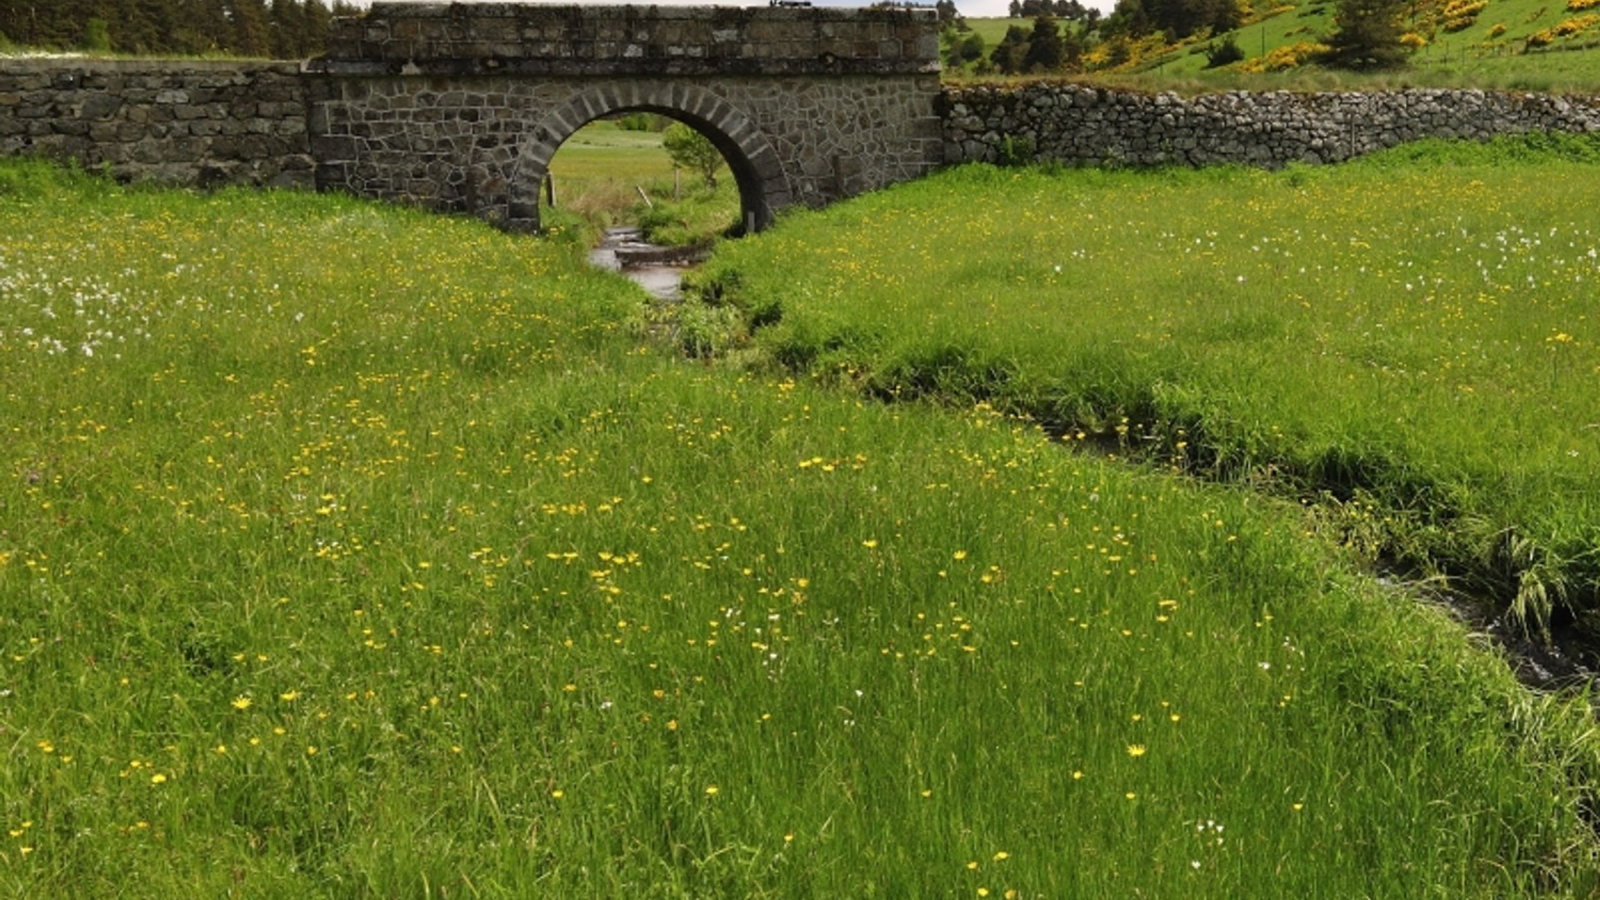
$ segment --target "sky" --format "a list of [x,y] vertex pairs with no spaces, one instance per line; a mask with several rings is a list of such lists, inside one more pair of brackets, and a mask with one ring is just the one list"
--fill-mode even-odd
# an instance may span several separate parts
[[[978,17],[1002,17],[1006,15],[1010,0],[956,0],[958,11],[965,16]],[[654,0],[656,5],[671,6],[716,5],[745,6],[766,6],[765,0],[750,2],[746,0]],[[872,0],[813,0],[816,6],[848,7],[869,5]],[[1085,0],[1085,5],[1109,13],[1116,0]],[[581,5],[617,5],[619,0],[570,0]],[[371,0],[355,0],[357,5],[366,6]],[[507,0],[507,2],[526,2],[526,0]]]

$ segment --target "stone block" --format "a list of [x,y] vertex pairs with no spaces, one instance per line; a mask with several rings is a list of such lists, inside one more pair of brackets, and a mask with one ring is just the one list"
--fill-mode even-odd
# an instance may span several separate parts
[[351,137],[323,136],[312,135],[310,142],[312,153],[321,163],[353,161],[359,157],[359,143]]

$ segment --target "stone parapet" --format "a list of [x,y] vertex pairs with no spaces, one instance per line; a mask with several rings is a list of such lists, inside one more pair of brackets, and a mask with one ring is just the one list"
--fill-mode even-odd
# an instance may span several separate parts
[[1038,83],[1022,86],[981,86],[947,90],[944,99],[945,160],[949,163],[1030,159],[1079,165],[1188,166],[1231,164],[1277,167],[1293,162],[1332,163],[1424,138],[1483,140],[1499,134],[1534,132],[1588,132],[1600,130],[1600,99],[1475,90],[1419,89],[1380,92],[1266,93],[1231,92],[1186,98],[1170,93],[1149,94],[1066,83]]
[[74,161],[88,169],[108,168],[118,179],[201,187],[228,184],[311,186],[315,166],[308,143],[304,82],[297,64],[140,60],[0,59],[0,155],[35,155]]
[[311,62],[312,70],[344,75],[457,75],[492,74],[615,77],[663,75],[917,74],[939,71],[937,16],[932,9],[864,9],[542,5],[538,4],[376,2],[366,15],[336,20],[326,57]]

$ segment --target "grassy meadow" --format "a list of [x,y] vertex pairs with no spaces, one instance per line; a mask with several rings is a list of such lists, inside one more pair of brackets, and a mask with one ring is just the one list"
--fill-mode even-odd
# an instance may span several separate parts
[[[1531,695],[1448,618],[1364,579],[1287,503],[1075,453],[995,405],[875,404],[825,384],[681,358],[661,345],[639,289],[586,267],[571,228],[543,239],[507,237],[478,224],[326,196],[132,191],[31,163],[0,166],[0,693],[0,894],[31,897],[1086,897],[1585,897],[1600,889],[1596,838],[1584,819],[1600,757],[1583,698]],[[1309,182],[1328,218],[1304,217],[1297,235],[1267,232],[1290,186],[1272,176],[1055,175],[968,170],[789,221],[722,251],[761,296],[782,297],[785,332],[842,335],[856,366],[886,313],[917,322],[906,338],[1086,359],[1062,312],[1106,327],[1101,358],[1131,379],[1221,352],[1260,388],[1294,383],[1245,346],[1323,335],[1297,362],[1353,354],[1358,391],[1388,398],[1421,384],[1436,348],[1378,336],[1414,325],[1360,286],[1428,277],[1427,323],[1459,338],[1463,381],[1487,396],[1512,390],[1497,340],[1447,288],[1468,275],[1508,322],[1534,315],[1526,350],[1559,386],[1583,380],[1590,331],[1572,321],[1572,343],[1545,344],[1558,293],[1523,292],[1524,272],[1578,275],[1583,218],[1516,230],[1393,202],[1393,178],[1452,185],[1427,167],[1418,176],[1334,169]],[[1380,202],[1419,239],[1467,228],[1491,275],[1435,271],[1419,248],[1402,260],[1366,207]],[[1115,286],[1094,274],[1114,246],[1124,262],[1160,248],[1185,301],[1154,304],[1155,266],[1118,264]],[[1323,317],[1358,308],[1371,324],[1364,336],[1307,323],[1300,299]],[[1176,220],[1141,237],[1128,223],[1183,203],[1210,225]],[[1458,177],[1465,200],[1530,203],[1501,180],[1475,190]],[[1308,423],[1285,395],[1262,421],[1293,434]],[[1256,293],[1304,260],[1303,290]],[[1556,428],[1529,435],[1536,477]],[[1226,389],[1221,372],[1172,390]],[[1024,215],[1000,212],[1004,198],[1037,198]],[[1525,400],[1529,423],[1547,415],[1542,394]],[[1348,399],[1357,434],[1377,421]]]
[[1372,555],[1452,575],[1540,630],[1553,616],[1596,635],[1600,605],[1600,223],[1600,145],[1583,138],[1518,138],[1487,145],[1418,144],[1337,168],[1124,173],[963,168],[820,213],[795,215],[769,240],[728,245],[699,276],[717,302],[735,307],[754,328],[757,352],[790,372],[854,386],[870,396],[987,403],[1041,422],[1069,440],[1088,438],[1183,471],[1251,482],[1312,505],[1344,541]]

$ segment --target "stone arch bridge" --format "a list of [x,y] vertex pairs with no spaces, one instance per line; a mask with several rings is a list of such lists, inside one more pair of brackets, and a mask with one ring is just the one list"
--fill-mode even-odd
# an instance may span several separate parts
[[538,228],[540,188],[556,150],[579,127],[602,116],[631,111],[657,112],[684,121],[710,138],[727,160],[740,190],[743,228],[760,229],[784,206],[822,204],[925,174],[944,162],[936,17],[932,10],[883,10],[377,2],[363,17],[338,20],[326,56],[306,63],[310,149],[317,162],[317,187],[477,215],[513,231]]

